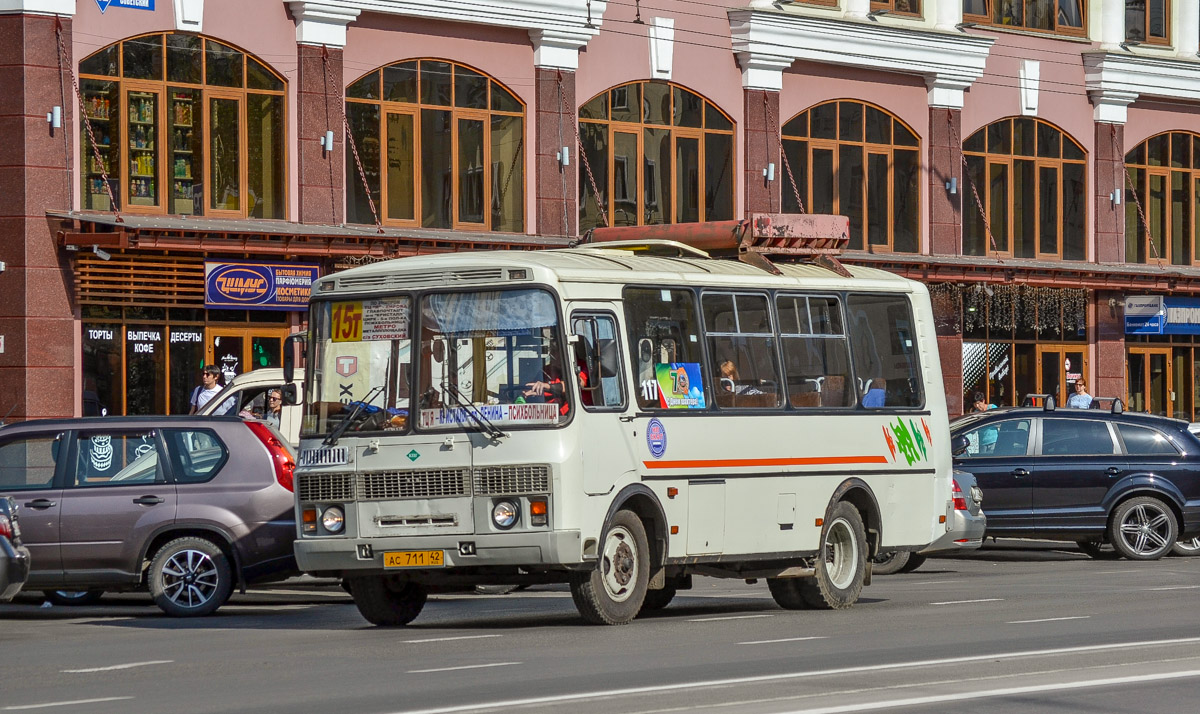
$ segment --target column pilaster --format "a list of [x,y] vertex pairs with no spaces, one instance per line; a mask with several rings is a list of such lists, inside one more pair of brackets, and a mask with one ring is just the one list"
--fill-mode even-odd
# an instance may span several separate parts
[[[1094,260],[1104,263],[1120,263],[1125,261],[1125,244],[1124,240],[1126,191],[1125,178],[1123,124],[1096,122],[1095,126],[1095,170],[1093,203],[1095,218],[1094,232],[1095,236]],[[1118,201],[1116,191],[1120,191],[1120,200]]]
[[[536,94],[536,130],[535,182],[536,230],[538,234],[549,236],[576,236],[578,211],[577,205],[578,180],[586,180],[577,140],[577,104],[575,92],[575,72],[567,69],[536,67],[535,72]],[[562,159],[564,149],[567,157],[566,163]]]
[[929,181],[928,194],[930,198],[930,252],[935,255],[960,255],[962,251],[962,213],[969,189],[963,174],[961,136],[961,109],[932,106],[929,110]]

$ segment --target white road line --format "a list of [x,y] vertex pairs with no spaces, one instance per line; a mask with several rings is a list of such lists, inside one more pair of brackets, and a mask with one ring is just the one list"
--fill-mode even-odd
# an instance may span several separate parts
[[26,705],[8,706],[0,707],[0,711],[6,711],[29,710],[43,708],[88,704],[135,699],[131,696],[121,696],[117,697],[112,697],[65,701],[54,702]]
[[318,606],[314,604],[295,604],[273,605],[263,604],[259,605],[249,604],[240,604],[230,605],[226,604],[220,609],[224,612],[234,611],[241,612],[275,612],[311,609]]
[[174,663],[174,660],[158,660],[154,661],[147,661],[105,666],[90,668],[60,670],[63,673],[88,673],[128,669],[145,666]]
[[523,664],[520,662],[501,662],[497,663],[493,663],[452,667],[411,670],[406,673],[410,674],[417,673],[429,673],[475,669],[507,666]]
[[309,596],[332,597],[350,599],[350,595],[340,588],[335,591],[318,591],[278,589],[274,590],[252,590],[248,592],[248,596],[268,596],[280,594]]
[[1091,616],[1070,616],[1066,617],[1051,618],[1015,621],[1011,621],[1005,624],[1027,624],[1060,621],[1070,620],[1089,619]]
[[685,620],[691,622],[705,622],[729,620],[752,619],[773,617],[773,614],[758,614],[754,615],[720,616],[716,617],[698,618]]
[[779,639],[739,642],[738,645],[750,645],[769,644],[811,640],[828,639],[824,636],[809,636],[807,637],[799,637]]
[[977,603],[990,602],[1003,601],[1003,598],[986,598],[984,599],[973,599],[969,600],[947,601],[929,603],[931,605],[943,605],[964,604]]
[[1200,670],[1109,678],[1076,682],[1067,682],[940,695],[843,705],[790,711],[781,714],[840,714],[915,706],[1038,693],[1082,689],[1195,677],[1200,677]]
[[488,634],[484,635],[456,636],[438,638],[420,639],[403,641],[406,643],[424,643],[449,641],[464,640],[501,637],[504,635],[496,634]]
[[1191,585],[1187,586],[1170,586],[1151,588],[1145,589],[1148,591],[1167,591],[1174,590],[1195,589],[1200,588],[1200,585]]
[[808,677],[888,671],[909,668],[956,665],[967,663],[1107,651],[1140,647],[1200,645],[1200,637],[1191,637],[1160,640],[1129,642],[963,656],[959,657],[866,665],[819,670],[804,670],[777,674],[685,682],[618,689],[613,689],[499,701],[415,710],[399,710],[394,714],[450,714],[487,709],[500,710],[520,706],[531,706],[610,698],[629,695],[663,693],[682,690],[794,680]]

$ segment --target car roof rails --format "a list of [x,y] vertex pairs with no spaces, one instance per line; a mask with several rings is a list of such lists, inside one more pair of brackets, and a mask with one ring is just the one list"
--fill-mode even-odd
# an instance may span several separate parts
[[1101,409],[1100,402],[1110,402],[1111,404],[1110,411],[1114,414],[1121,414],[1124,410],[1123,401],[1118,397],[1093,397],[1090,408],[1095,409]]
[[1053,395],[1049,394],[1027,394],[1022,403],[1022,407],[1033,407],[1037,406],[1036,400],[1041,399],[1044,407],[1045,411],[1054,411],[1056,407],[1056,401]]

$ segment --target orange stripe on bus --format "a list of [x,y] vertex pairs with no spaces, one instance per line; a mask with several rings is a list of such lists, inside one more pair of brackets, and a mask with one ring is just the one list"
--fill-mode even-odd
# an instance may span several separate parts
[[644,466],[649,469],[678,468],[720,468],[743,467],[798,466],[860,464],[888,464],[889,462],[885,456],[829,456],[827,457],[809,457],[745,459],[682,460],[643,462]]

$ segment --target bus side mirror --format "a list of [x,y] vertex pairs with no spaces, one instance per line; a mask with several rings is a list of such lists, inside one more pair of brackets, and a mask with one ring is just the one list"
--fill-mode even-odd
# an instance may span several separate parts
[[952,455],[956,457],[965,454],[967,451],[970,443],[966,436],[962,435],[953,438],[951,443]]
[[288,405],[294,405],[299,403],[297,386],[294,382],[285,384],[281,387],[281,399],[283,404]]
[[[307,341],[307,335],[303,333],[293,333],[288,335],[284,342],[283,346],[282,367],[285,384],[290,385],[294,382],[295,362],[295,346],[299,345],[302,351]],[[295,391],[293,387],[293,396],[295,395]],[[284,396],[286,401],[286,390]],[[297,403],[293,401],[291,403]]]

